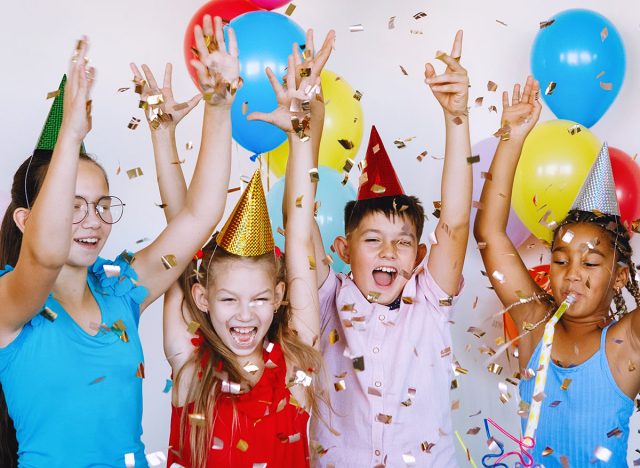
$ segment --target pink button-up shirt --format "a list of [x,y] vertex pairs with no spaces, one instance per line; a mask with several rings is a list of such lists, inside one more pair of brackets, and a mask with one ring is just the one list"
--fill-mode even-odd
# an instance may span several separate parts
[[321,311],[321,350],[324,356],[333,413],[323,411],[323,417],[339,435],[334,434],[318,417],[312,418],[311,436],[313,467],[350,468],[384,466],[388,468],[409,466],[442,468],[456,466],[449,397],[451,382],[454,377],[449,320],[455,299],[447,295],[437,284],[426,268],[426,260],[406,284],[399,309],[392,310],[387,306],[369,302],[349,277],[331,271],[319,291]]

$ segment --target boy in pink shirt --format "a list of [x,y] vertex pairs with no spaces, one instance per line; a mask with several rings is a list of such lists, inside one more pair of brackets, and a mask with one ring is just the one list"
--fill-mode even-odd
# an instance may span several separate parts
[[[437,76],[431,63],[426,65],[425,80],[445,112],[446,146],[441,188],[442,198],[439,221],[428,257],[426,244],[420,244],[424,220],[424,210],[417,198],[405,195],[375,127],[372,130],[357,199],[345,207],[345,237],[336,238],[333,245],[338,255],[351,266],[351,275],[337,274],[321,261],[316,262],[321,311],[321,336],[318,343],[326,362],[325,374],[333,410],[312,418],[311,430],[313,467],[445,467],[456,466],[450,412],[449,392],[453,375],[449,323],[451,311],[462,285],[461,275],[468,237],[472,179],[467,109],[468,79],[466,71],[459,63],[463,34],[458,31],[451,54],[439,53],[437,57],[447,65],[445,72]],[[315,229],[315,259],[325,258],[320,231]],[[321,132],[321,121],[311,123],[311,132]],[[313,75],[316,71],[311,59],[309,66]]]

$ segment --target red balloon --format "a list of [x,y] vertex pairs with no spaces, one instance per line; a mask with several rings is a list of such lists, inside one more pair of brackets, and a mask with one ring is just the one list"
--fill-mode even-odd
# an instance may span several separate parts
[[290,0],[251,0],[253,3],[260,7],[268,10],[272,10],[280,7],[290,2]]
[[622,222],[627,224],[628,228],[631,229],[631,223],[640,218],[640,168],[636,163],[628,154],[621,150],[613,147],[609,147],[609,152],[614,180],[616,188],[616,193]]
[[213,18],[220,15],[224,22],[229,22],[236,17],[248,12],[262,9],[248,1],[242,0],[211,0],[200,8],[193,16],[188,25],[185,32],[184,45],[184,55],[187,68],[195,85],[199,90],[199,81],[195,70],[190,62],[192,59],[197,58],[193,51],[195,46],[194,33],[194,29],[195,25],[202,25],[203,17],[208,14]]

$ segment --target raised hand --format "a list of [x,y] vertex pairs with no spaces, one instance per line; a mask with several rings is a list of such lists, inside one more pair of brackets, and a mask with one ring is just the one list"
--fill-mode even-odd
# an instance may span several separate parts
[[306,39],[305,50],[301,57],[299,45],[295,42],[292,47],[292,53],[296,70],[296,87],[302,84],[307,85],[311,83],[316,83],[330,56],[335,42],[335,31],[331,30],[328,33],[320,50],[314,55],[314,42],[313,29],[308,29],[306,35]]
[[233,103],[236,92],[242,85],[242,80],[239,74],[238,49],[234,30],[229,26],[228,31],[228,44],[225,43],[222,21],[220,17],[215,17],[213,24],[210,16],[206,15],[203,19],[203,27],[196,25],[194,31],[198,60],[192,59],[191,63],[196,70],[205,102],[212,105],[230,107]]
[[74,53],[69,65],[67,76],[67,80],[64,91],[63,109],[63,119],[62,128],[77,140],[82,141],[91,128],[91,102],[90,95],[95,76],[95,68],[85,66],[88,60],[87,55],[89,46],[87,37],[83,36],[77,43]]
[[463,33],[461,29],[456,34],[450,55],[440,52],[436,58],[448,65],[443,74],[437,75],[432,64],[428,62],[425,66],[425,81],[430,87],[435,97],[442,107],[444,112],[451,116],[459,116],[467,114],[468,93],[469,82],[466,69],[460,65],[460,61],[462,46]]
[[520,84],[515,84],[513,90],[512,99],[510,105],[508,92],[504,91],[502,95],[502,100],[503,108],[501,133],[509,133],[510,138],[514,138],[518,137],[525,138],[536,124],[539,118],[542,106],[539,100],[539,82],[528,75],[522,95]]
[[[162,87],[160,89],[154,75],[146,64],[142,64],[145,80],[136,65],[131,62],[130,67],[134,75],[134,81],[139,87],[141,98],[146,104],[145,115],[152,129],[174,131],[177,125],[199,102],[202,94],[198,94],[186,102],[179,103],[175,100],[172,89],[172,64],[166,63]],[[161,96],[163,99],[155,99],[155,96]],[[166,115],[171,117],[162,117]]]
[[254,112],[247,116],[247,120],[258,120],[270,123],[290,134],[296,133],[299,137],[304,138],[305,132],[308,128],[311,115],[311,102],[319,91],[320,79],[317,75],[314,82],[303,80],[296,87],[296,75],[299,74],[296,70],[294,56],[289,55],[287,73],[284,87],[279,81],[271,69],[267,67],[266,72],[276,95],[278,105],[276,109],[270,113]]

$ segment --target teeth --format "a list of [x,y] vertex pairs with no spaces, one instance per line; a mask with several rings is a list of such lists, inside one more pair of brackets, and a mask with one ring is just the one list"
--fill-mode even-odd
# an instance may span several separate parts
[[77,242],[85,243],[90,244],[94,244],[98,242],[98,239],[96,238],[85,238],[83,239],[76,239]]
[[242,334],[247,334],[252,333],[255,329],[255,327],[233,327],[230,329],[234,332]]
[[386,267],[382,266],[384,267],[379,267],[374,270],[375,271],[380,271],[388,273],[397,273],[397,271],[395,268],[391,267]]

